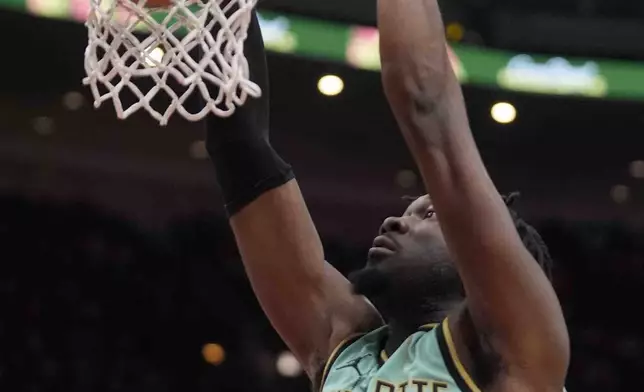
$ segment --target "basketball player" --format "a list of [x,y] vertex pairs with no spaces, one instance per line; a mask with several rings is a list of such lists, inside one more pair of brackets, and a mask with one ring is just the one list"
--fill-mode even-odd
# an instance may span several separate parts
[[254,15],[245,49],[253,80],[263,88],[263,97],[249,102],[228,119],[209,118],[207,145],[215,167],[239,250],[254,290],[270,321],[302,364],[317,390],[328,392],[451,392],[463,391],[534,392],[562,391],[569,361],[569,341],[559,302],[540,264],[547,266],[550,258],[538,234],[509,210],[486,172],[469,129],[462,93],[449,64],[437,0],[378,0],[384,89],[405,139],[417,163],[429,194],[412,202],[402,216],[385,219],[368,255],[366,266],[348,280],[325,261],[323,248],[290,166],[282,160],[269,143],[267,70],[258,22]]

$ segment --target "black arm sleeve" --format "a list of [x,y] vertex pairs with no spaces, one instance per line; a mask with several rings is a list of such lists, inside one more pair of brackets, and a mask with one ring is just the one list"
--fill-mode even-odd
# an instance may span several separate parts
[[270,144],[269,139],[269,97],[268,74],[263,41],[256,13],[253,11],[247,39],[244,46],[244,52],[249,64],[250,79],[262,88],[262,95],[258,98],[249,97],[245,104],[237,109],[233,115],[227,118],[220,118],[212,115],[207,118],[207,148],[216,171],[218,182],[222,191],[228,214],[232,216],[265,192],[284,184],[294,177],[291,167],[279,157]]

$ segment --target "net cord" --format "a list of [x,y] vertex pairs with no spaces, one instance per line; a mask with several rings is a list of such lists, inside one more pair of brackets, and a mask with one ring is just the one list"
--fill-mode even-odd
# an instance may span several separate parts
[[[209,114],[225,117],[232,115],[237,107],[243,105],[248,97],[260,97],[261,89],[249,79],[248,63],[243,54],[243,50],[252,11],[258,0],[230,0],[222,7],[223,0],[211,0],[207,4],[196,0],[175,0],[162,18],[158,18],[160,9],[145,9],[145,0],[136,2],[129,0],[90,0],[91,9],[86,24],[88,31],[88,44],[86,48],[84,65],[86,73],[83,83],[89,86],[96,108],[111,100],[118,118],[124,119],[143,108],[162,125],[166,125],[173,114],[177,113],[190,121],[199,121]],[[202,106],[198,110],[191,112],[184,105],[192,93],[200,94]],[[153,99],[163,92],[171,101],[165,110],[159,111],[152,106]],[[146,92],[142,91],[136,82],[144,77],[151,79],[154,85]],[[128,89],[136,98],[134,103],[124,106],[120,96]],[[161,59],[155,58],[152,54],[157,47],[165,51]],[[149,32],[142,40],[134,33],[142,28]],[[168,85],[171,79],[175,82],[174,89]]]

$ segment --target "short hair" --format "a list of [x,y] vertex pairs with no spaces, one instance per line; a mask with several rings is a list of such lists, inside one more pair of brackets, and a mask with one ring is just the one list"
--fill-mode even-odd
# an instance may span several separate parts
[[[520,196],[520,192],[513,192],[507,195],[501,195],[508,209],[517,231],[525,247],[541,267],[548,279],[552,281],[553,260],[546,244],[541,236],[534,227],[530,225],[520,217],[516,210],[511,208]],[[412,202],[419,197],[403,196],[404,201]]]
[[521,240],[526,248],[541,267],[548,279],[552,281],[553,260],[546,244],[541,236],[534,227],[530,225],[518,215],[518,213],[512,207],[515,201],[519,198],[520,194],[518,192],[514,192],[502,197],[509,211]]

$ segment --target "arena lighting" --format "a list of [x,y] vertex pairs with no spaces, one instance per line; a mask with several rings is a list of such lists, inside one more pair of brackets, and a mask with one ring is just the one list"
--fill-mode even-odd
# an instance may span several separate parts
[[344,87],[344,83],[342,79],[335,75],[325,75],[319,79],[318,85],[318,89],[321,94],[328,96],[335,96],[339,94],[343,91]]
[[165,53],[163,49],[160,47],[156,47],[150,51],[151,48],[147,48],[146,52],[148,52],[148,56],[145,57],[145,62],[147,66],[152,67],[156,66],[156,63],[160,63],[162,60]]
[[630,172],[631,176],[637,179],[644,179],[644,161],[642,160],[636,160],[638,161],[633,161],[630,165]]
[[507,124],[511,123],[515,120],[517,116],[517,112],[515,107],[511,104],[506,102],[500,102],[493,105],[491,109],[491,115],[494,120],[499,123],[503,124]]
[[452,22],[447,25],[446,30],[446,37],[451,41],[455,41],[457,42],[462,40],[464,35],[465,30],[464,28],[460,23],[456,22]]
[[81,109],[84,103],[84,98],[82,94],[78,92],[74,91],[70,91],[63,96],[63,104],[67,110],[73,111]]
[[613,201],[618,204],[623,204],[627,202],[630,197],[630,188],[624,185],[615,185],[611,190],[610,194]]
[[396,182],[401,188],[408,189],[415,187],[417,185],[418,179],[417,175],[413,171],[409,170],[402,170],[397,173],[396,178]]
[[302,372],[302,368],[299,362],[296,358],[292,353],[288,351],[283,351],[278,357],[276,363],[276,367],[279,374],[285,377],[290,377],[290,378],[299,376]]
[[219,365],[225,361],[225,351],[223,347],[219,344],[215,343],[208,343],[203,346],[202,351],[202,355],[205,361],[213,365]]

